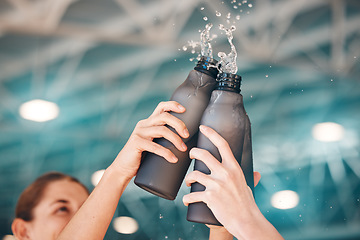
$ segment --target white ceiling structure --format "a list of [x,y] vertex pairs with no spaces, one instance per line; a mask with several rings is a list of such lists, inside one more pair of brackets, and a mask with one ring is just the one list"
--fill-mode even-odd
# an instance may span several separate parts
[[[158,0],[64,0],[60,1],[42,0],[0,0],[0,226],[0,236],[10,233],[10,225],[17,197],[28,183],[44,172],[52,170],[61,171],[74,175],[89,186],[92,173],[108,166],[126,141],[137,121],[147,117],[159,102],[169,99],[173,90],[183,81],[196,62],[190,60],[197,55],[182,49],[190,40],[199,41],[200,32],[208,22],[215,24],[211,32],[218,35],[213,42],[214,53],[230,50],[227,40],[217,27],[220,23],[236,26],[234,41],[238,54],[238,74],[243,77],[242,88],[246,109],[252,123],[254,162],[255,170],[262,172],[262,180],[255,192],[260,209],[287,239],[360,239],[360,233],[360,138],[360,2],[356,0],[260,0],[254,1],[226,0],[184,0],[180,1]],[[138,221],[141,230],[131,235],[120,235],[110,228],[106,239],[205,239],[208,231],[205,226],[186,222],[186,209],[179,199],[171,202],[154,197],[131,184],[119,204],[118,215],[131,216]],[[37,123],[22,119],[17,111],[22,103],[38,98],[56,102],[61,112],[57,119],[44,123]],[[314,140],[311,133],[314,125],[322,122],[335,122],[342,125],[345,130],[343,140],[326,143]],[[274,209],[269,201],[273,193],[287,189],[295,191],[301,196],[299,206],[288,210]],[[190,190],[182,186],[179,196],[185,194]]]

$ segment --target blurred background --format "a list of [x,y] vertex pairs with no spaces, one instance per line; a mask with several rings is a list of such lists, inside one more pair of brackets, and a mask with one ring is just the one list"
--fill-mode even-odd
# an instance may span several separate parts
[[[242,76],[242,92],[246,109],[252,123],[254,167],[263,176],[255,191],[256,200],[262,212],[286,239],[360,239],[360,63],[360,0],[261,0],[256,1],[230,0],[60,0],[0,0],[0,239],[10,239],[11,225],[18,196],[27,185],[42,173],[53,170],[68,173],[78,178],[92,190],[95,177],[111,163],[126,141],[138,121],[148,117],[159,102],[168,100],[175,88],[183,82],[196,63],[198,48],[193,53],[187,41],[200,41],[200,32],[208,22],[215,25],[210,33],[218,35],[212,42],[215,59],[219,51],[231,52],[225,35],[218,29],[218,25],[235,26],[234,42],[238,55],[238,74]],[[208,239],[207,226],[186,221],[186,208],[180,200],[190,190],[183,185],[175,201],[164,200],[150,194],[130,183],[121,200],[105,239]],[[50,116],[42,115],[37,108],[43,109]],[[116,221],[127,228],[116,228]]]

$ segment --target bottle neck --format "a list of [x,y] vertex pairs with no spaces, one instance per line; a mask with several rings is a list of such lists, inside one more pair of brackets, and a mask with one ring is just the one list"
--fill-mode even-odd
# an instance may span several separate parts
[[218,75],[218,70],[216,66],[216,65],[218,61],[212,58],[208,57],[202,56],[195,67],[193,68],[196,70],[203,73],[208,75],[214,78]]
[[231,92],[240,93],[241,91],[240,86],[241,88],[241,76],[235,74],[220,72],[222,73],[219,73],[216,80],[217,82],[216,88],[214,89],[218,90],[231,91]]

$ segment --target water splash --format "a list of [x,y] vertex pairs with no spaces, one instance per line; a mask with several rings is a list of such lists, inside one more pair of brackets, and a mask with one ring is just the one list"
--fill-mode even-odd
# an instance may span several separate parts
[[212,38],[210,36],[210,29],[212,28],[213,24],[209,23],[210,24],[206,24],[205,29],[201,32],[200,37],[201,40],[200,44],[201,50],[201,55],[204,56],[212,58],[213,57],[213,53],[211,43]]
[[227,54],[223,52],[219,52],[217,56],[221,59],[220,60],[218,64],[220,72],[224,72],[229,73],[236,74],[238,70],[238,68],[236,64],[237,54],[235,47],[232,41],[233,37],[232,33],[236,30],[236,26],[231,26],[230,28],[226,28],[223,24],[219,24],[219,29],[225,31],[229,43],[231,48],[231,50],[229,54]]
[[[190,49],[191,53],[194,54],[196,53],[196,48],[200,46],[200,52],[196,58],[196,59],[200,60],[201,56],[205,56],[208,57],[213,58],[213,52],[211,42],[213,39],[217,38],[217,35],[213,34],[215,35],[210,36],[210,31],[213,26],[213,24],[211,23],[206,24],[206,25],[204,30],[199,30],[200,34],[200,41],[196,42],[192,40],[190,41],[184,46],[182,48],[183,51],[186,51]],[[192,58],[189,59],[193,59],[189,61],[191,61],[194,59]]]

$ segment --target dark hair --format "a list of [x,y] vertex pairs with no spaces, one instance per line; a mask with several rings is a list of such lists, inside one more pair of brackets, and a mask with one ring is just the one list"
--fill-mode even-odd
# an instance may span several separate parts
[[22,219],[26,221],[30,221],[33,220],[33,210],[41,200],[45,189],[51,182],[62,180],[67,180],[75,182],[81,185],[86,191],[89,195],[88,189],[77,179],[71,176],[58,172],[49,172],[39,177],[24,190],[20,196],[17,203],[15,211],[15,217]]

